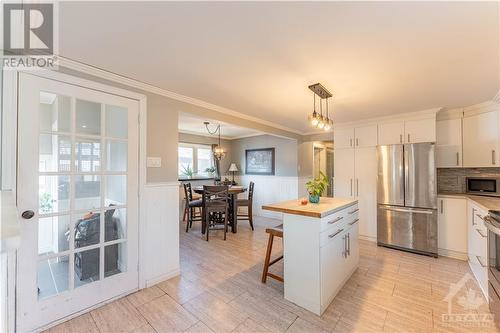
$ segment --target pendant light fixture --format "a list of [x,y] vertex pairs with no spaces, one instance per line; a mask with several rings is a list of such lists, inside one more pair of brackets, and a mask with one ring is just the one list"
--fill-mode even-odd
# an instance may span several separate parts
[[[332,94],[324,87],[319,83],[315,83],[317,84],[310,85],[309,88],[313,93],[313,103],[314,103],[312,115],[309,116],[309,120],[312,126],[327,131],[331,129],[333,122],[329,117],[329,106],[328,99],[332,97]],[[319,114],[316,110],[316,95],[320,97],[319,102]],[[323,115],[323,102],[324,100],[326,110],[325,110],[327,114]]]
[[222,147],[221,144],[221,140],[220,136],[221,132],[221,126],[222,125],[218,124],[214,131],[211,131],[209,127],[210,123],[208,122],[204,122],[204,123],[209,134],[213,135],[217,133],[218,133],[218,144],[213,150],[213,154],[215,159],[219,161],[223,158],[224,158],[226,153]]

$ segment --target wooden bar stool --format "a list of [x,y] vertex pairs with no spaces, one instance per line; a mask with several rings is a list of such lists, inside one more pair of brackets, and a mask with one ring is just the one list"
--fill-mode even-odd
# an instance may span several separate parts
[[274,237],[278,237],[283,238],[283,224],[272,228],[267,228],[265,233],[269,233],[269,237],[265,260],[263,269],[262,278],[262,283],[266,283],[267,278],[268,276],[284,283],[283,277],[278,276],[274,274],[268,272],[270,266],[283,259],[283,255],[271,261],[271,256]]

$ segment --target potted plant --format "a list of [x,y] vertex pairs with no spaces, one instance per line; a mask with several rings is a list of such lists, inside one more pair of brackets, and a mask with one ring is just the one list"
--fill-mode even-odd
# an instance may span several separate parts
[[206,172],[208,177],[213,178],[214,176],[214,174],[216,170],[214,166],[213,166],[206,168],[205,171]]
[[187,166],[182,166],[182,172],[181,170],[182,175],[183,175],[187,178],[191,178],[193,176],[194,172],[189,163]]
[[327,187],[328,187],[329,183],[328,179],[326,175],[320,171],[320,174],[318,178],[315,178],[311,180],[306,183],[306,187],[309,194],[309,201],[312,203],[319,203],[321,194],[324,192]]

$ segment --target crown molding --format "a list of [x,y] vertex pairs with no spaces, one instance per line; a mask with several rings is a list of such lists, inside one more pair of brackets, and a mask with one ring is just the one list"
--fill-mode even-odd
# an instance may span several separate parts
[[272,122],[248,115],[223,107],[194,98],[166,90],[162,88],[134,79],[91,65],[64,57],[58,55],[58,60],[59,66],[65,67],[77,71],[103,79],[118,83],[144,91],[166,97],[200,107],[208,109],[224,114],[236,117],[295,134],[302,135],[301,131],[280,125],[276,124]]

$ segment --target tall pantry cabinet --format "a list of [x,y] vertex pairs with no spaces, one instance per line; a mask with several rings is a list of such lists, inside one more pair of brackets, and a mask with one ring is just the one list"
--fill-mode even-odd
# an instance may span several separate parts
[[340,128],[334,130],[334,145],[335,149],[334,166],[334,196],[339,197],[354,198],[358,200],[359,214],[359,233],[362,238],[376,240],[377,233],[376,226],[376,218],[377,214],[376,205],[376,190],[377,186],[376,182],[377,172],[376,154],[377,136],[377,125],[372,125],[353,128]]

